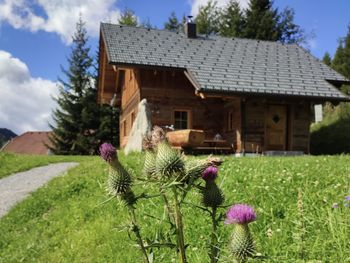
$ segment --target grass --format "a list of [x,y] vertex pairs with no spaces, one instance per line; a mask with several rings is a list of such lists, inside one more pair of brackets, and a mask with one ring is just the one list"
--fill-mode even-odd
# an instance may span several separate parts
[[[264,256],[264,262],[350,262],[350,208],[343,205],[343,198],[350,193],[350,156],[318,157],[306,157],[288,158],[230,158],[221,166],[218,180],[226,196],[227,203],[248,203],[256,208],[258,216],[257,222],[251,224],[251,230],[256,240],[258,252]],[[81,165],[69,171],[67,175],[55,179],[11,210],[9,214],[0,220],[0,262],[141,262],[140,254],[127,234],[128,219],[126,211],[113,200],[107,201],[104,188],[106,178],[107,166],[97,157],[80,158]],[[210,231],[209,219],[203,212],[188,205],[183,208],[185,220],[185,236],[188,243],[187,253],[191,263],[208,262],[207,251],[207,244]],[[145,227],[141,229],[144,236],[154,236],[154,226],[166,229],[166,226],[154,221],[146,214],[161,217],[163,208],[158,206],[160,201],[156,198],[138,204],[138,221]],[[220,239],[222,244],[221,262],[231,262],[226,246],[232,226],[221,225]],[[126,158],[121,155],[121,161],[137,174],[141,172],[142,160],[139,155],[135,154]],[[166,250],[156,262],[171,262],[175,256],[170,250]],[[190,202],[198,204],[200,197],[197,192],[193,192],[188,197]],[[136,190],[139,194],[144,190],[142,185],[137,185]],[[335,201],[341,206],[337,209],[331,209]]]
[[27,170],[36,167],[50,164],[51,163],[64,162],[75,161],[79,161],[83,159],[81,157],[71,156],[53,156],[31,155],[22,155],[7,153],[0,152],[0,179],[11,174]]

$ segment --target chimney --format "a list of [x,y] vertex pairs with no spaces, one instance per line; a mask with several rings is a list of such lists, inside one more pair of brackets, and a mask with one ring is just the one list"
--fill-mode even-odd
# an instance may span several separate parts
[[196,38],[196,25],[194,21],[193,23],[193,16],[187,16],[187,20],[185,24],[184,30],[187,37],[190,38]]

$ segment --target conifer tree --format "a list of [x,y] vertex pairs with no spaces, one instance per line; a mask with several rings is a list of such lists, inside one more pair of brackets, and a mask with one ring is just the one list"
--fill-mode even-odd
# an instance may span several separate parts
[[246,22],[243,35],[247,38],[265,40],[270,40],[275,41],[279,39],[280,34],[277,26],[279,18],[277,9],[272,8],[272,1],[268,0],[250,0],[249,7],[246,11]]
[[171,31],[175,31],[179,30],[180,24],[175,12],[173,11],[170,15],[167,22],[164,24],[164,28]]
[[288,7],[286,7],[280,15],[279,13],[279,21],[277,25],[276,25],[279,32],[278,40],[284,43],[304,43],[306,42],[306,38],[304,30],[298,25],[294,23],[294,17],[295,13],[293,9]]
[[118,19],[118,23],[121,25],[133,26],[137,26],[138,24],[137,18],[134,12],[135,11],[133,11],[129,9],[125,9],[123,13],[122,13],[120,18]]
[[329,52],[326,52],[324,55],[322,60],[324,64],[325,63],[327,66],[331,66],[332,60],[331,62],[331,58]]
[[53,117],[55,124],[49,124],[53,131],[53,135],[51,138],[52,145],[51,150],[56,154],[89,154],[92,152],[89,142],[89,136],[92,131],[98,127],[98,120],[96,120],[96,109],[93,105],[92,99],[96,92],[93,87],[92,78],[90,71],[93,61],[89,54],[90,48],[87,46],[88,36],[81,17],[76,25],[76,30],[73,36],[73,42],[70,55],[68,59],[69,66],[68,69],[61,69],[67,80],[59,79],[59,96],[56,100],[59,107],[53,111]]
[[197,25],[197,31],[200,35],[201,34],[209,35],[217,33],[219,31],[219,27],[218,23],[219,19],[219,10],[217,6],[217,2],[215,1],[209,0],[207,4],[199,8],[199,12],[195,20]]
[[244,24],[244,18],[238,2],[235,0],[230,0],[227,5],[223,8],[220,14],[220,23],[219,32],[221,36],[228,37],[238,37],[242,36],[242,32]]

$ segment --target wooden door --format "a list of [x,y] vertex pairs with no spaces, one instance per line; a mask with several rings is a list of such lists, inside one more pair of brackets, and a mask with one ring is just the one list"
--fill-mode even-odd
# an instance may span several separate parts
[[266,120],[266,139],[265,150],[286,150],[286,146],[287,118],[287,111],[285,105],[268,105]]

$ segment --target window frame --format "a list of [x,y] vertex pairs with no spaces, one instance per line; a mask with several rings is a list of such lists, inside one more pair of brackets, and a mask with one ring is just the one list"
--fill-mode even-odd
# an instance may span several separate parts
[[[191,129],[192,127],[192,110],[187,108],[174,108],[172,111],[172,123],[174,127],[175,130],[187,129]],[[187,114],[187,126],[186,128],[182,128],[178,129],[175,127],[175,112],[186,112]]]

